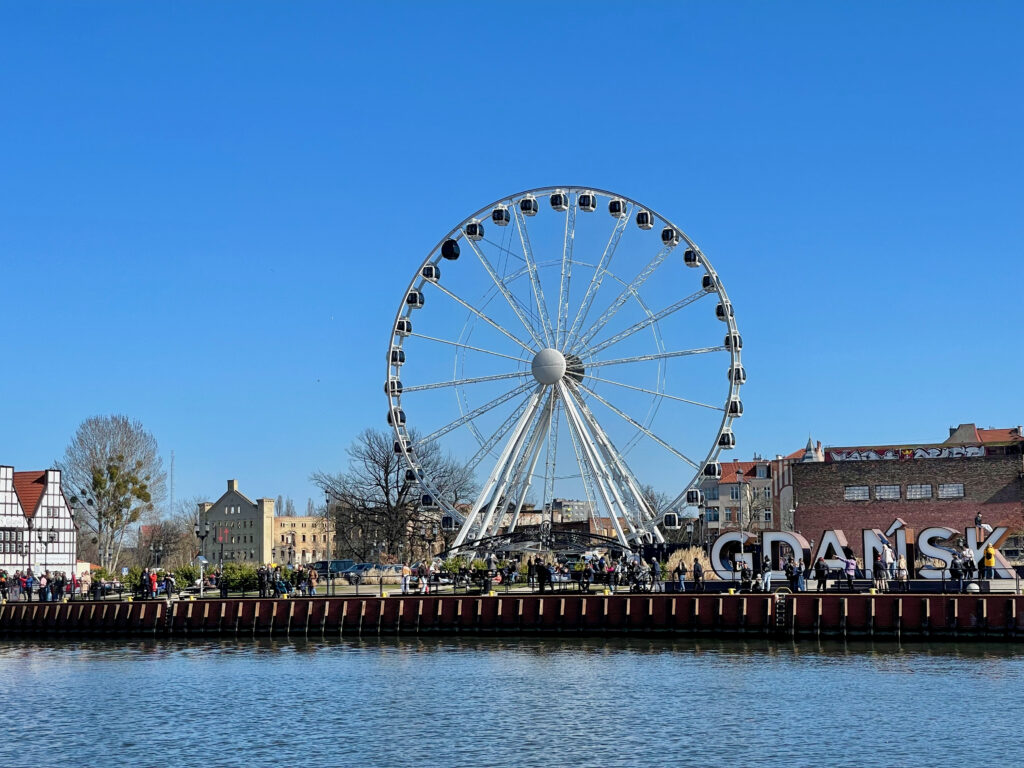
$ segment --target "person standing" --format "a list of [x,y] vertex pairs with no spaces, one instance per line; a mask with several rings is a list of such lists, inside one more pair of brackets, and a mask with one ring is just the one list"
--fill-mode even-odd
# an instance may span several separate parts
[[844,570],[847,583],[847,587],[850,592],[854,592],[854,586],[853,581],[857,571],[857,561],[852,555],[844,556]]
[[771,556],[765,555],[762,561],[762,570],[761,574],[762,586],[762,591],[765,593],[771,593],[772,569]]
[[409,581],[412,574],[412,568],[407,564],[403,564],[402,568],[401,585],[401,593],[406,596],[409,592]]
[[265,564],[257,568],[257,579],[259,594],[259,598],[266,598],[268,591],[268,570]]
[[888,579],[891,580],[895,579],[895,572],[896,558],[894,550],[887,541],[883,546],[881,554],[882,563],[888,575]]
[[984,558],[983,562],[984,566],[984,579],[995,579],[996,551],[990,543],[984,550]]
[[823,592],[827,591],[827,585],[828,567],[823,557],[819,556],[815,563],[814,568],[816,583],[816,592]]
[[951,560],[949,568],[950,579],[953,585],[955,592],[959,593],[963,593],[963,567],[959,554],[954,553]]
[[693,568],[692,568],[694,588],[695,592],[704,592],[704,581],[703,568],[699,560],[695,556],[693,563]]

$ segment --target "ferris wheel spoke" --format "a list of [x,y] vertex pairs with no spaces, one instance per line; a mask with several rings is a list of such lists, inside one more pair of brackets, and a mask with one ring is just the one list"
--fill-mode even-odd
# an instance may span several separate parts
[[463,343],[417,333],[410,333],[409,336],[423,339],[484,353],[504,358],[518,362],[523,362],[523,358],[509,355]]
[[563,349],[567,349],[581,328],[592,305],[597,292],[602,283],[610,263],[632,214],[634,206],[630,205],[626,216],[616,219],[615,225],[601,258],[592,276],[571,327],[563,344]]
[[[439,290],[467,309],[528,352],[534,353],[535,349],[531,347],[492,319],[446,288],[439,283],[432,284]],[[530,335],[533,336],[532,330]]]
[[487,257],[474,241],[466,236],[465,240],[469,245],[503,297],[538,346],[543,347],[543,343],[534,328],[532,323],[528,321],[520,308],[519,303],[510,292],[507,286],[497,273]]
[[701,298],[713,292],[702,290],[688,296],[634,324],[634,325],[586,350],[579,351],[575,354],[583,357],[595,354],[613,345],[618,343],[674,313],[697,301]]
[[508,379],[517,378],[524,378],[530,375],[529,372],[516,372],[512,373],[498,374],[487,376],[458,379],[422,385],[416,385],[408,387],[404,387],[403,394],[413,392],[433,389],[445,387],[456,386]]
[[421,447],[435,441],[445,435],[519,395],[523,394],[532,387],[533,382],[526,382],[484,404],[424,437],[416,441],[415,447]]
[[560,349],[564,348],[566,327],[568,322],[568,314],[569,292],[575,235],[575,222],[577,211],[577,195],[569,193],[570,202],[566,215],[560,277],[559,300],[557,309],[556,330],[556,348]]
[[581,333],[576,342],[576,347],[585,347],[615,315],[628,300],[657,270],[675,247],[674,245],[669,245],[662,248],[637,276],[626,286],[612,304],[605,310],[594,324],[583,334]]
[[518,206],[514,206],[516,224],[522,247],[542,328],[544,333],[546,347],[552,347],[552,327],[547,309],[546,302],[540,281],[524,217]]
[[677,357],[699,355],[727,350],[725,346],[710,347],[655,353],[603,361],[589,361],[585,363],[586,369],[622,364],[656,360]]
[[469,471],[474,472],[484,457],[508,434],[527,407],[528,401],[525,401],[518,406],[506,419],[500,427],[488,438],[481,441],[481,446],[474,455],[466,464]]
[[695,469],[699,469],[700,465],[679,451],[667,442],[652,432],[640,423],[612,404],[598,394],[592,389],[579,383],[577,386],[624,420],[640,431],[653,441],[664,448],[683,461]]
[[595,376],[588,373],[587,376],[592,380],[609,384],[649,394],[655,396],[705,408],[717,411],[725,411],[724,407],[709,404],[680,397],[666,393],[653,390],[616,381]]

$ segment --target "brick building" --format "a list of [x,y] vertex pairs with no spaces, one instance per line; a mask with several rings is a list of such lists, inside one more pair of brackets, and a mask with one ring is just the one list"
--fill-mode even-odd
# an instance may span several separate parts
[[985,524],[1007,526],[1012,534],[1024,528],[1024,435],[1020,426],[1009,429],[978,429],[971,423],[950,429],[949,438],[942,443],[859,447],[826,447],[822,459],[791,463],[795,529],[807,538],[820,540],[823,530],[841,529],[849,533],[872,528],[887,529],[896,518],[902,518],[908,527],[918,531],[930,526],[946,526],[961,531],[974,524],[975,516],[980,513]]

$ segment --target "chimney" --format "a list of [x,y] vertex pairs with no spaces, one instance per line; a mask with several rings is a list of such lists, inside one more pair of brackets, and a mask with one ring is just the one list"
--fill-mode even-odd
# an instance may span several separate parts
[[233,491],[237,492],[238,488],[237,479],[229,479],[227,482],[227,487],[229,492]]

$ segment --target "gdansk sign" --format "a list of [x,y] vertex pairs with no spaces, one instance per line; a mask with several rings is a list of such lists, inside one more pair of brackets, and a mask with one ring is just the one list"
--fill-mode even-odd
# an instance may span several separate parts
[[[862,555],[865,568],[870,571],[876,552],[880,553],[887,542],[898,557],[902,554],[911,569],[919,556],[942,562],[942,567],[921,569],[919,578],[942,579],[952,561],[953,551],[946,542],[960,537],[962,532],[943,526],[928,527],[915,536],[902,520],[898,519],[884,532],[879,529],[865,529],[861,531]],[[845,567],[844,551],[851,546],[843,530],[826,530],[812,554],[812,544],[799,533],[780,531],[764,531],[760,533],[760,550],[765,556],[770,554],[772,564],[778,566],[780,549],[787,546],[808,565],[822,557],[832,570]],[[735,578],[735,572],[727,568],[722,561],[727,557],[734,562],[744,562],[754,568],[752,546],[758,543],[756,533],[732,531],[718,536],[711,550],[712,567],[720,578],[727,580]],[[997,549],[1008,534],[1008,528],[1001,526],[992,530],[969,527],[963,531],[963,538],[973,554],[976,565],[980,565],[987,547],[991,544],[996,551],[996,578],[1015,578],[1015,571]],[[776,570],[772,574],[781,578],[783,572]],[[978,541],[981,534],[987,534],[983,540]]]

